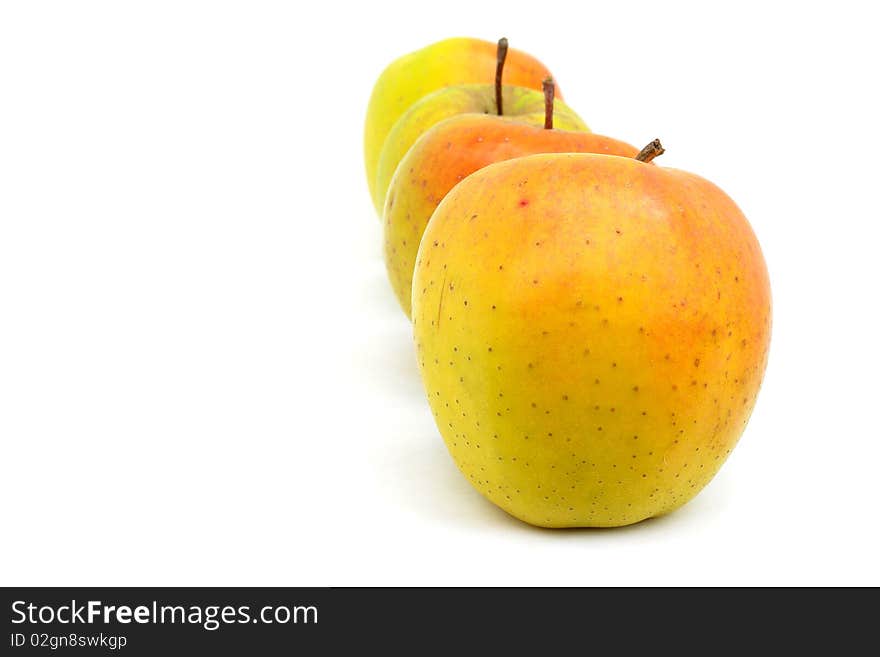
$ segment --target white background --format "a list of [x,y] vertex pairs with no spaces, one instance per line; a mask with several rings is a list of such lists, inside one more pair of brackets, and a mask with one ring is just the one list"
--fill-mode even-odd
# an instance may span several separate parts
[[[465,2],[436,3],[96,2],[7,2],[0,11],[0,583],[8,585],[721,584],[879,584],[880,426],[878,367],[878,121],[876,24],[866,3],[717,3]],[[694,502],[672,516],[619,530],[539,531],[504,515],[474,492],[449,459],[422,394],[408,323],[388,288],[381,256],[381,232],[368,197],[362,166],[362,121],[373,80],[392,58],[454,34],[508,39],[551,67],[569,103],[598,131],[639,145],[660,136],[668,151],[658,163],[694,171],[724,187],[751,219],[769,264],[775,305],[774,334],[765,385],[743,440],[717,478]]]

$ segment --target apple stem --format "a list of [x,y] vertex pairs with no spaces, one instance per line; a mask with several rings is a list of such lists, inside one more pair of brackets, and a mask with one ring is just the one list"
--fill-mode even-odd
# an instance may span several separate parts
[[555,90],[555,84],[552,77],[548,77],[542,81],[542,85],[545,102],[545,116],[544,129],[553,129],[553,123],[554,100]]
[[495,92],[497,111],[498,116],[503,115],[502,96],[502,75],[508,49],[508,42],[507,38],[503,37],[498,41],[497,48],[497,59],[495,79]]
[[641,150],[635,158],[636,160],[647,163],[652,161],[656,157],[663,154],[665,150],[659,139],[654,139]]

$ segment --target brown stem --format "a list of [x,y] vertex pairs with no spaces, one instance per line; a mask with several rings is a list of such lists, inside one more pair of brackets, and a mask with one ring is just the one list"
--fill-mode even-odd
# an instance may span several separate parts
[[502,100],[502,75],[508,49],[508,42],[507,38],[503,37],[498,41],[497,48],[497,61],[495,79],[495,92],[497,113],[500,117],[503,113]]
[[545,116],[544,129],[553,129],[553,124],[554,98],[555,92],[555,84],[552,77],[547,77],[542,81],[542,85],[545,102]]
[[635,158],[636,160],[647,163],[652,161],[656,157],[663,154],[665,150],[658,138],[654,140],[644,147]]

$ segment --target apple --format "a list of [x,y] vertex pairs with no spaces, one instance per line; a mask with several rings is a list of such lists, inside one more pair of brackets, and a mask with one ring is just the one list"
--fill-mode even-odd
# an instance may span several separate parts
[[[499,117],[495,112],[494,88],[490,85],[462,85],[444,89],[430,94],[414,104],[398,120],[386,139],[379,161],[375,190],[377,202],[382,202],[377,208],[381,213],[391,180],[400,162],[421,135],[439,122],[452,117],[465,114],[476,115],[480,118]],[[511,87],[504,85],[503,90],[504,116],[529,125],[542,126],[544,122],[544,97],[542,93],[522,87]],[[588,128],[581,118],[569,107],[557,100],[554,105],[557,127],[567,130],[589,132]]]
[[[456,464],[477,490],[504,510],[527,523],[545,527],[622,526],[673,511],[692,499],[714,476],[737,443],[754,406],[767,361],[771,327],[771,297],[767,270],[757,239],[740,209],[720,188],[693,174],[610,154],[535,154],[485,166],[455,186],[438,206],[420,243],[413,283],[413,324],[420,371],[436,423]],[[661,150],[658,141],[638,156],[646,161]]]
[[[440,122],[424,134],[407,152],[390,184],[383,215],[384,231],[384,257],[391,284],[404,312],[410,317],[412,280],[416,256],[423,232],[437,205],[456,184],[472,173],[494,162],[537,153],[560,152],[592,152],[634,157],[639,149],[617,140],[587,132],[576,132],[560,129],[559,104],[553,104],[553,83],[549,79],[545,86],[547,98],[542,95],[542,112],[511,117],[480,114],[461,114]],[[563,117],[561,128],[573,125],[569,117]],[[464,87],[454,87],[437,93],[453,92]],[[424,100],[411,108],[416,109]]]
[[415,102],[429,93],[449,86],[463,84],[493,83],[503,65],[506,84],[540,90],[542,80],[551,74],[549,70],[531,55],[514,49],[507,49],[507,40],[503,39],[497,44],[473,38],[451,38],[433,44],[397,59],[386,68],[375,83],[368,105],[364,130],[364,152],[367,181],[377,212],[381,212],[383,200],[375,192],[376,174],[380,155],[385,139],[400,116]]

